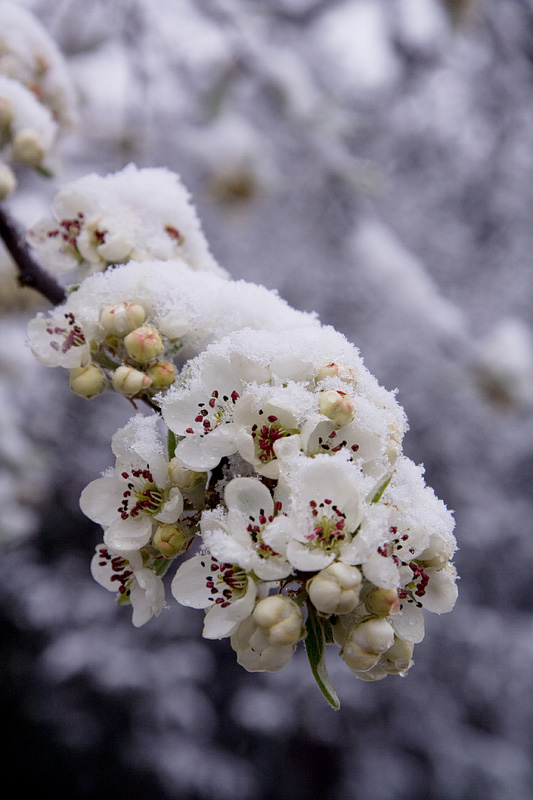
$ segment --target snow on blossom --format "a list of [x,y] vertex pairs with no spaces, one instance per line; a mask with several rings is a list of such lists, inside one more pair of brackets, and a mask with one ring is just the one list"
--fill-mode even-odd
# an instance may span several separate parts
[[59,129],[48,108],[40,103],[33,93],[18,81],[0,74],[0,154],[3,161],[33,167],[43,166],[47,156],[56,142]]
[[116,459],[115,469],[90,483],[83,491],[80,498],[80,506],[85,515],[104,527],[104,543],[119,552],[137,550],[149,543],[157,523],[176,523],[183,512],[183,498],[179,488],[173,485],[157,426],[157,416],[145,417],[137,415],[113,436],[112,449]]
[[191,269],[204,270],[226,276],[225,272],[216,262],[211,254],[189,194],[178,175],[164,168],[151,168],[139,169],[133,164],[128,164],[122,171],[104,176],[93,174],[81,178],[63,187],[56,196],[52,205],[52,216],[37,223],[28,233],[28,240],[37,251],[45,266],[56,271],[70,271],[80,266],[85,274],[105,269],[109,265],[135,260],[185,260]]
[[31,91],[38,101],[49,109],[53,117],[62,128],[69,128],[77,122],[76,96],[73,82],[67,68],[65,59],[52,38],[33,14],[18,3],[3,0],[0,4],[0,16],[2,23],[0,34],[0,74],[18,81]]

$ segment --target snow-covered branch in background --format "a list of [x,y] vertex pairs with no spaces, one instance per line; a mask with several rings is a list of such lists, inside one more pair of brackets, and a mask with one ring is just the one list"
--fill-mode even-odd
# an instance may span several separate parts
[[30,12],[10,2],[0,2],[0,18],[2,22],[0,34],[0,199],[4,199],[17,185],[16,170],[21,167],[35,168],[47,175],[55,171],[54,148],[61,135],[72,128],[77,121],[76,98],[72,82],[63,57],[50,36]]
[[229,638],[240,664],[249,671],[278,671],[290,661],[299,642],[303,642],[317,683],[333,708],[340,704],[326,672],[325,646],[332,645],[356,676],[369,681],[407,672],[413,662],[413,646],[424,637],[424,612],[443,613],[452,610],[457,596],[452,515],[424,482],[422,471],[401,452],[408,421],[393,395],[368,372],[357,349],[340,333],[288,305],[274,292],[246,281],[232,281],[211,255],[190,199],[178,176],[161,169],[138,170],[132,165],[108,177],[89,176],[64,187],[53,202],[53,215],[32,228],[27,237],[45,263],[72,277],[65,302],[29,322],[29,342],[34,355],[45,364],[67,368],[71,390],[87,399],[108,390],[149,403],[155,413],[135,416],[112,437],[115,465],[87,486],[81,496],[82,511],[104,530],[91,565],[94,578],[132,608],[136,627],[160,614],[165,604],[164,575],[179,560],[170,591],[180,604],[205,610],[204,638]]

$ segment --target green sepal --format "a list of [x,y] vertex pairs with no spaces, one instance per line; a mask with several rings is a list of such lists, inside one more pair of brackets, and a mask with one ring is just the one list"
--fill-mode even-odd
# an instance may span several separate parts
[[392,473],[388,473],[384,476],[383,476],[367,497],[367,502],[374,504],[380,500],[384,493],[390,482],[392,477]]
[[336,693],[331,683],[326,667],[325,657],[326,643],[326,626],[327,620],[320,618],[313,606],[309,602],[306,624],[307,635],[305,639],[305,646],[312,673],[323,695],[330,705],[337,711],[340,707],[340,702]]

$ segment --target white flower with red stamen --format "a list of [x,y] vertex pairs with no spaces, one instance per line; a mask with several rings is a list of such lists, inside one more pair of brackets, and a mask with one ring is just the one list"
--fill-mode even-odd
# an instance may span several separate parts
[[292,567],[283,554],[279,553],[272,547],[271,542],[279,537],[275,534],[280,521],[279,516],[282,512],[282,504],[273,498],[268,488],[257,479],[246,477],[230,480],[225,489],[224,498],[227,511],[205,512],[201,521],[201,530],[204,541],[212,555],[220,561],[229,561],[240,566],[247,572],[252,572],[259,578],[266,581],[278,580],[287,577],[291,572]]
[[356,542],[356,533],[365,513],[364,496],[360,491],[366,484],[358,469],[340,453],[332,456],[321,455],[311,458],[301,455],[282,463],[279,496],[287,515],[280,519],[280,529],[283,521],[285,537],[287,542],[285,556],[295,569],[307,572],[320,571],[337,560],[350,564],[354,563],[354,554]]
[[303,421],[311,411],[314,397],[305,387],[292,382],[282,387],[264,386],[260,387],[250,386],[236,402],[233,417],[234,424],[237,428],[236,440],[239,454],[252,465],[257,473],[271,479],[278,479],[280,460],[294,455],[300,451],[302,446],[300,430]]
[[253,613],[257,592],[257,586],[252,576],[241,567],[235,564],[220,562],[208,553],[194,556],[180,566],[171,584],[171,591],[176,600],[182,605],[206,610],[202,636],[206,638],[215,639],[231,636],[236,630],[239,624]]
[[81,510],[91,519],[104,527],[104,542],[119,552],[137,550],[148,543],[157,524],[162,523],[172,524],[178,520],[183,510],[183,498],[179,489],[171,483],[169,465],[163,453],[163,448],[157,428],[158,421],[156,417],[144,417],[137,415],[113,436],[112,448],[116,458],[116,466],[114,472],[93,481],[83,491],[80,500]]
[[70,369],[87,365],[91,361],[90,345],[81,326],[72,312],[63,307],[59,307],[53,314],[47,317],[40,314],[28,322],[28,332],[30,348],[37,359],[46,365],[52,367],[59,366]]
[[97,547],[91,563],[91,573],[96,582],[108,590],[116,592],[120,603],[130,603],[133,611],[132,620],[134,626],[139,627],[145,624],[153,616],[158,616],[164,606],[165,594],[162,579],[151,569],[144,565],[143,555],[138,551],[117,552],[105,544],[101,544]]

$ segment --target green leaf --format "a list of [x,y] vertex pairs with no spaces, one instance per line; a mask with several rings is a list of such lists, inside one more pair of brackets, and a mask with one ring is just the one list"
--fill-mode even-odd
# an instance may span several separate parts
[[167,441],[168,459],[171,460],[174,458],[177,445],[178,441],[176,436],[172,430],[168,430]]
[[319,617],[313,606],[309,603],[306,624],[307,635],[305,641],[305,646],[308,658],[313,675],[322,693],[330,705],[337,711],[340,707],[340,703],[337,695],[333,688],[326,668],[325,657],[326,642],[325,629],[325,621]]
[[367,502],[373,503],[377,503],[381,498],[390,482],[392,477],[392,473],[387,473],[377,484],[373,489],[367,496]]

